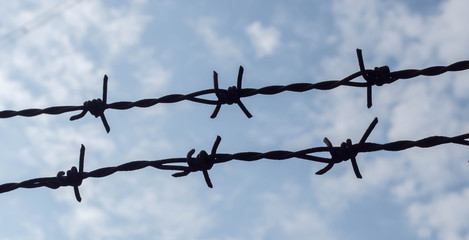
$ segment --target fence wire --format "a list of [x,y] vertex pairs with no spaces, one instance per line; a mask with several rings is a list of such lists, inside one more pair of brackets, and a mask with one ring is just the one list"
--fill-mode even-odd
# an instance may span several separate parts
[[[95,99],[87,101],[79,106],[56,106],[43,109],[32,108],[18,111],[10,110],[0,111],[0,118],[9,118],[17,116],[30,117],[36,116],[42,114],[56,115],[69,112],[80,111],[82,112],[71,117],[71,121],[84,117],[88,111],[95,117],[100,117],[107,132],[111,130],[104,113],[106,109],[125,110],[136,107],[143,108],[151,107],[157,104],[168,103],[174,103],[187,100],[188,101],[210,105],[215,105],[215,109],[210,117],[215,118],[218,114],[222,105],[228,104],[229,105],[236,103],[249,119],[252,115],[240,99],[260,94],[263,95],[271,95],[278,94],[285,91],[298,92],[304,92],[312,90],[330,90],[340,86],[361,87],[367,89],[367,106],[369,109],[372,105],[372,86],[379,86],[392,83],[400,79],[408,79],[420,76],[436,76],[451,71],[461,71],[469,69],[469,61],[467,60],[454,63],[447,66],[434,66],[419,70],[415,69],[409,69],[391,72],[388,66],[376,67],[372,69],[365,68],[361,49],[357,49],[357,56],[360,70],[340,80],[332,80],[314,83],[297,83],[286,85],[275,85],[263,87],[258,89],[250,88],[242,88],[242,81],[244,68],[240,66],[237,79],[237,85],[224,89],[219,88],[217,72],[213,71],[213,82],[214,88],[199,91],[188,94],[172,94],[157,98],[139,100],[134,102],[128,101],[122,101],[111,103],[107,103],[107,90],[108,78],[105,74],[103,81],[103,91],[102,98]],[[210,94],[215,94],[216,100],[206,99],[201,97]],[[365,82],[351,81],[361,76]]]
[[[35,178],[17,183],[8,183],[0,185],[0,194],[22,188],[30,188],[47,187],[53,189],[72,185],[77,201],[81,201],[79,187],[86,178],[102,178],[121,171],[133,171],[148,167],[164,170],[179,171],[171,175],[175,177],[182,177],[194,172],[201,171],[208,187],[213,187],[208,171],[216,164],[228,162],[233,160],[246,161],[255,161],[263,159],[274,160],[284,160],[294,158],[327,164],[315,174],[321,175],[329,171],[336,164],[350,160],[356,178],[362,178],[356,158],[359,153],[379,151],[400,151],[414,147],[427,148],[450,143],[469,146],[469,133],[453,137],[433,136],[414,141],[406,140],[391,142],[383,144],[367,142],[367,139],[378,122],[376,117],[364,133],[359,142],[354,145],[349,138],[339,146],[334,146],[327,137],[322,140],[326,146],[309,148],[297,151],[276,150],[264,153],[256,152],[241,152],[232,154],[216,152],[222,137],[217,137],[209,154],[203,150],[194,158],[195,149],[190,150],[185,157],[156,160],[142,160],[128,162],[117,166],[101,168],[88,172],[84,171],[85,146],[81,145],[79,160],[79,167],[74,166],[66,172],[61,171],[54,177]],[[420,76],[435,76],[450,71],[461,71],[469,69],[469,61],[460,61],[447,66],[434,66],[419,70],[415,69],[409,69],[391,72],[388,66],[376,67],[372,70],[365,68],[361,49],[357,49],[357,56],[360,70],[340,80],[332,80],[315,83],[296,83],[284,86],[278,85],[267,86],[259,89],[249,88],[242,88],[242,81],[244,68],[240,66],[237,79],[237,84],[227,89],[219,89],[218,73],[213,71],[213,82],[214,88],[199,91],[188,94],[171,94],[158,98],[138,100],[134,102],[126,101],[107,103],[107,92],[108,76],[104,76],[102,98],[87,101],[79,106],[56,106],[43,109],[28,109],[17,111],[10,110],[0,111],[0,118],[9,118],[17,116],[31,117],[43,114],[55,115],[75,111],[82,112],[71,117],[72,121],[82,118],[89,112],[96,117],[100,117],[107,132],[111,130],[104,113],[107,109],[125,110],[135,107],[146,108],[161,103],[174,103],[186,100],[216,106],[210,118],[215,118],[218,114],[222,105],[236,103],[249,119],[252,115],[240,99],[260,94],[265,95],[274,95],[285,91],[298,92],[304,92],[312,90],[330,90],[341,86],[360,87],[367,88],[367,108],[372,107],[372,86],[379,86],[392,83],[400,79],[408,79]],[[328,151],[330,158],[321,157],[313,154]],[[216,100],[206,99],[201,97],[210,94],[215,94]],[[351,81],[361,76],[365,82]]]
[[[18,183],[8,183],[0,185],[0,193],[3,193],[15,190],[19,188],[30,188],[47,187],[52,189],[56,189],[60,187],[73,186],[76,199],[79,203],[82,199],[79,191],[79,187],[86,178],[102,178],[118,172],[134,171],[148,167],[152,167],[157,169],[179,171],[171,175],[174,177],[183,177],[193,172],[202,171],[206,183],[211,189],[213,185],[208,172],[214,165],[224,163],[235,160],[251,162],[263,159],[274,160],[285,160],[293,158],[328,164],[320,170],[315,173],[321,175],[329,171],[336,164],[350,160],[352,165],[353,170],[357,178],[362,178],[357,162],[356,157],[359,153],[363,153],[379,151],[401,151],[407,149],[416,147],[421,148],[427,148],[450,143],[469,146],[469,133],[464,134],[452,137],[438,136],[433,136],[414,141],[408,140],[403,140],[382,144],[370,142],[366,142],[366,140],[378,122],[376,117],[369,126],[358,143],[354,144],[349,138],[339,146],[333,146],[326,136],[323,140],[326,146],[310,148],[294,152],[294,151],[277,150],[263,153],[257,152],[241,152],[232,154],[216,152],[221,141],[221,137],[218,135],[209,154],[203,150],[194,158],[195,149],[190,150],[185,157],[179,158],[172,158],[150,161],[146,160],[132,161],[117,166],[101,168],[88,172],[84,171],[84,166],[85,146],[81,145],[79,160],[79,167],[74,166],[66,172],[60,171],[56,176],[52,177],[35,178]],[[331,158],[320,157],[312,154],[321,152],[330,152]]]

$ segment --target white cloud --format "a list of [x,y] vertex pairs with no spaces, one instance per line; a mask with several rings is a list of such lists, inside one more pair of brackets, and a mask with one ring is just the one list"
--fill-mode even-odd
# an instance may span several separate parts
[[11,236],[11,235],[6,238],[0,237],[0,239],[5,240],[16,240],[31,239],[35,239],[40,240],[47,239],[44,229],[43,229],[35,223],[35,220],[27,219],[29,220],[24,220],[23,222],[18,224],[21,229],[24,231],[20,231],[16,232],[17,236]]
[[244,57],[239,47],[231,38],[225,36],[221,36],[215,29],[216,25],[216,20],[212,18],[200,18],[192,24],[195,28],[196,32],[200,35],[209,49],[211,50],[212,54],[218,58],[225,59],[229,59],[240,60]]
[[423,42],[432,47],[437,51],[438,57],[446,61],[453,61],[456,59],[462,59],[467,58],[469,51],[466,44],[469,40],[469,33],[461,30],[465,28],[465,22],[469,21],[469,16],[465,10],[469,8],[469,2],[462,0],[448,0],[441,4],[440,5],[438,15],[433,16],[428,19],[429,23],[426,29]]
[[136,66],[138,66],[134,74],[135,79],[140,83],[139,87],[141,92],[145,95],[154,97],[159,94],[163,93],[166,88],[172,77],[172,72],[168,69],[164,68],[158,61],[154,59],[153,55],[153,51],[150,49],[143,49],[137,52],[134,56],[130,58],[130,62]]
[[[72,8],[50,13],[46,22],[42,23],[41,27],[29,32],[20,39],[5,37],[2,42],[9,46],[0,53],[3,58],[7,57],[13,60],[2,62],[0,67],[4,70],[5,81],[13,81],[17,84],[24,83],[28,92],[39,92],[44,99],[56,104],[66,102],[83,102],[82,93],[92,93],[91,89],[100,92],[101,80],[104,71],[100,67],[109,65],[119,55],[136,46],[149,19],[147,15],[143,14],[141,4],[135,4],[110,8],[97,1],[80,1]],[[24,17],[8,28],[14,33],[24,21],[28,22],[53,4],[49,2],[42,3],[36,8],[26,9],[22,6],[12,6],[8,11]],[[17,99],[12,93],[0,96],[4,98]],[[83,49],[84,44],[90,46],[90,50]],[[27,95],[19,92],[18,96]],[[12,18],[17,16],[6,14]],[[27,105],[28,98],[24,98]],[[39,107],[37,101],[35,106]]]
[[[352,54],[355,48],[363,48],[365,55],[365,65],[369,68],[390,64],[390,59],[397,62],[391,67],[392,71],[408,68],[422,68],[435,65],[448,64],[467,58],[467,49],[462,42],[467,42],[469,35],[462,25],[469,16],[462,9],[467,8],[467,1],[454,0],[442,1],[438,7],[439,11],[425,15],[410,11],[402,2],[389,2],[382,4],[377,1],[359,1],[342,0],[334,1],[333,8],[340,36],[336,53],[326,58],[322,65],[327,73],[336,73],[346,69],[358,70],[358,65]],[[392,197],[408,210],[410,223],[418,228],[417,232],[422,238],[449,239],[468,239],[467,226],[453,222],[459,219],[467,218],[468,214],[465,208],[460,207],[467,196],[467,190],[457,194],[449,193],[453,187],[466,182],[463,174],[467,168],[461,168],[459,156],[465,151],[462,146],[446,146],[441,147],[407,150],[393,156],[396,160],[389,159],[382,163],[384,177],[372,173],[371,169],[364,174],[364,181],[359,189],[349,182],[353,176],[345,177],[352,174],[348,171],[324,186],[347,186],[333,192],[322,201],[328,204],[336,199],[342,203],[350,203],[351,199],[363,198],[369,185],[375,189],[389,188]],[[450,74],[440,76],[403,80],[379,88],[375,87],[373,93],[374,107],[366,112],[374,112],[381,120],[377,127],[388,126],[382,139],[392,141],[408,139],[415,140],[434,135],[450,136],[463,133],[467,127],[467,120],[458,113],[465,106],[457,103],[468,101],[466,96],[460,93],[467,87]],[[330,118],[340,126],[348,126],[341,131],[349,129],[350,121],[355,122],[361,118],[348,117],[346,122],[336,120],[334,116],[341,116],[341,109],[334,105],[342,102],[334,99],[332,112],[322,115],[325,119]],[[467,74],[458,71],[458,79]],[[342,111],[357,108],[351,105]],[[333,132],[341,132],[337,127]],[[370,185],[367,180],[375,182]],[[446,200],[452,204],[445,204]]]
[[417,186],[416,180],[410,178],[398,184],[391,189],[391,193],[395,196],[398,201],[402,201],[417,197],[418,195]]
[[120,233],[114,229],[110,229],[106,224],[109,220],[109,216],[106,216],[104,212],[101,209],[91,205],[84,203],[78,208],[72,209],[72,213],[64,214],[59,221],[61,226],[66,229],[66,233],[70,239],[87,239],[96,238],[103,239],[113,237],[117,237]]
[[263,27],[260,22],[256,21],[247,26],[245,30],[255,48],[258,57],[262,57],[273,54],[274,50],[280,46],[280,32],[274,27]]
[[6,109],[6,107],[10,108],[15,107],[26,106],[30,106],[34,103],[39,105],[44,99],[33,99],[32,95],[22,83],[17,81],[10,81],[4,71],[0,71],[0,86],[2,86],[0,89],[0,108]]
[[[161,174],[154,172],[159,170],[149,169],[136,174],[120,172],[111,180],[107,178],[93,180],[92,184],[84,184],[82,192],[84,199],[78,208],[74,207],[67,209],[60,221],[61,226],[71,239],[92,239],[96,238],[103,239],[116,239],[145,238],[149,236],[158,239],[198,239],[204,233],[214,227],[216,220],[212,211],[209,207],[212,200],[204,200],[203,191],[194,184],[188,181],[180,185],[180,179],[173,179],[168,171]],[[63,203],[75,206],[76,202],[72,193],[65,195],[56,194],[57,198]]]
[[319,239],[337,239],[336,233],[330,228],[327,216],[323,216],[314,206],[300,201],[302,194],[298,186],[290,184],[286,184],[282,187],[281,192],[275,193],[265,193],[259,194],[258,198],[261,202],[262,208],[261,214],[254,220],[254,225],[250,227],[249,235],[248,239],[308,239],[312,237]]
[[[325,193],[314,197],[317,203],[300,202],[304,193],[289,185],[279,192],[262,194],[256,206],[260,209],[252,224],[238,223],[237,227],[246,231],[241,234],[263,239],[273,230],[291,238],[309,238],[313,235],[325,239],[334,237],[334,226],[320,214],[325,209],[332,209],[339,215],[348,206],[378,192],[387,192],[404,208],[409,204],[409,221],[417,228],[422,236],[464,237],[465,222],[452,225],[454,220],[467,218],[466,208],[457,209],[468,199],[466,191],[443,197],[448,188],[464,181],[465,171],[452,171],[456,168],[467,169],[457,158],[465,155],[458,150],[454,154],[444,146],[440,150],[432,149],[389,154],[359,154],[358,159],[364,179],[356,180],[349,162],[338,165],[326,176],[312,176],[311,194]],[[0,62],[2,88],[0,106],[20,104],[27,106],[34,104],[46,107],[46,103],[77,103],[99,96],[103,69],[108,69],[127,53],[138,54],[149,49],[140,49],[138,45],[148,19],[141,6],[106,6],[97,1],[84,1],[78,6],[24,38],[11,49],[4,49],[3,58],[12,60]],[[264,136],[262,149],[283,144],[289,150],[298,149],[298,145],[310,145],[327,135],[336,146],[349,137],[356,143],[375,114],[380,118],[380,123],[369,139],[378,142],[384,138],[394,141],[404,137],[429,136],[438,131],[445,133],[464,131],[468,125],[463,113],[456,115],[459,107],[452,102],[467,98],[464,76],[455,85],[450,78],[429,79],[424,82],[407,84],[408,80],[374,90],[374,108],[366,110],[365,90],[344,87],[330,91],[311,101],[291,110],[302,113],[288,119],[291,129],[271,123],[284,124],[286,120],[264,118],[270,128],[259,124],[253,134]],[[72,188],[36,190],[36,192],[53,192],[55,199],[67,205],[61,212],[62,233],[68,233],[70,238],[92,237],[127,238],[155,236],[164,239],[205,237],[214,228],[224,228],[216,220],[225,212],[206,203],[204,192],[197,187],[201,180],[197,177],[197,184],[183,179],[173,180],[168,172],[147,173],[147,169],[134,174],[118,173],[108,178],[85,181],[81,190],[84,201],[80,206],[75,201]],[[354,51],[356,47],[364,47],[367,68],[385,64],[387,58],[396,58],[397,64],[415,68],[444,59],[446,63],[464,58],[465,33],[456,19],[465,19],[461,12],[465,5],[464,1],[449,1],[441,6],[442,11],[430,16],[422,16],[406,9],[402,4],[382,6],[375,1],[336,1],[335,10],[339,17],[340,38],[336,38],[337,48],[322,64],[325,73],[342,77],[358,68]],[[150,126],[146,136],[153,132],[160,134],[155,140],[146,138],[134,139],[147,129],[143,126],[131,134],[106,135],[99,120],[88,115],[78,123],[61,122],[65,127],[41,123],[18,131],[30,139],[19,155],[31,166],[37,166],[39,172],[49,175],[52,168],[69,167],[77,162],[80,142],[87,141],[87,159],[96,159],[85,164],[88,171],[97,166],[112,166],[134,158],[154,156],[151,151],[178,157],[182,148],[173,137],[167,139],[163,136],[169,132],[159,131]],[[243,54],[234,37],[225,35],[214,18],[189,18],[198,19],[193,26],[216,59],[243,60]],[[139,91],[149,94],[160,91],[171,78],[172,74],[149,55],[135,56],[136,61],[142,63],[132,75],[141,81]],[[253,21],[245,30],[251,41],[259,58],[273,54],[281,46],[279,30]],[[236,209],[246,197],[240,193],[223,197],[223,204],[229,203]],[[33,224],[48,235],[52,230],[47,225]],[[34,15],[29,9],[19,14],[23,20]],[[306,115],[305,128],[295,119]],[[45,209],[56,207],[57,202],[43,203]],[[442,27],[447,39],[436,36]],[[282,119],[282,114],[274,113],[278,108],[269,117]],[[122,118],[110,118],[111,127]],[[312,105],[314,109],[303,115],[302,111]],[[456,96],[448,96],[449,88],[457,92]],[[78,224],[69,229],[68,223],[73,221]],[[265,137],[266,128],[273,137]],[[193,124],[189,117],[183,124]],[[123,127],[121,133],[133,131]],[[257,181],[257,177],[252,176],[249,181]],[[443,205],[446,199],[452,206]],[[438,209],[437,213],[431,213],[432,208]],[[69,124],[78,130],[69,130]],[[96,153],[105,157],[92,157]],[[221,194],[215,190],[208,194]],[[438,224],[448,218],[448,223]],[[7,22],[14,22],[10,16]],[[91,223],[86,218],[96,220]],[[268,178],[273,175],[261,175]]]
[[396,105],[392,108],[390,116],[391,124],[388,134],[390,139],[414,139],[426,137],[430,134],[460,134],[457,124],[453,124],[447,119],[452,119],[458,110],[454,102],[454,98],[449,96],[443,98],[437,96],[443,96],[447,94],[445,90],[446,86],[437,86],[443,81],[450,82],[453,80],[444,78],[435,82],[436,79],[429,79],[425,81],[418,81],[406,84],[406,88],[401,91],[398,97],[396,97],[397,101]]
[[408,210],[409,217],[413,226],[417,228],[417,232],[420,238],[425,239],[434,239],[459,240],[468,239],[469,235],[469,223],[467,220],[469,217],[469,208],[467,203],[469,200],[469,189],[465,188],[458,192],[450,192],[441,195],[431,200],[427,203],[415,203],[410,206]]
[[315,194],[315,198],[317,199],[318,207],[323,210],[328,210],[331,215],[340,216],[350,205],[379,192],[383,190],[384,186],[399,178],[400,174],[399,172],[402,166],[402,162],[393,161],[390,157],[372,157],[373,153],[367,153],[370,155],[358,154],[357,161],[364,179],[357,179],[353,171],[350,161],[344,162],[337,164],[329,172],[322,176],[314,175],[311,178],[311,189]]
[[[98,162],[89,160],[99,156],[99,159],[106,158],[115,150],[115,144],[112,138],[108,138],[100,120],[101,119],[88,119],[94,122],[82,125],[75,123],[75,128],[59,127],[52,128],[43,123],[36,124],[32,124],[25,129],[25,134],[29,140],[22,148],[20,155],[29,167],[34,167],[39,173],[44,174],[53,175],[53,170],[68,170],[72,166],[78,166],[79,152],[81,144],[84,144],[87,150],[85,156],[85,171],[100,165],[109,160],[102,160]],[[68,121],[67,124],[74,124]]]
[[111,57],[123,52],[128,48],[137,44],[140,40],[141,35],[147,24],[152,18],[143,12],[145,8],[145,3],[136,1],[108,10],[104,10],[108,7],[97,1],[84,1],[72,11],[64,12],[64,20],[68,24],[59,26],[64,33],[73,29],[73,31],[69,33],[76,38],[83,41],[85,39],[91,40],[95,45],[100,45],[109,51],[106,52]]

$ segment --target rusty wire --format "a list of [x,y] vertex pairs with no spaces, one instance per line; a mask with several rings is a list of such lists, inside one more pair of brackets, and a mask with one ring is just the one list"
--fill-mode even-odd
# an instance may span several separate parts
[[[357,178],[362,178],[357,164],[356,157],[359,153],[364,153],[384,150],[387,151],[401,151],[407,149],[416,147],[423,148],[428,148],[443,144],[451,143],[469,146],[469,133],[453,137],[437,136],[432,136],[415,141],[407,140],[396,141],[383,144],[368,142],[366,140],[378,122],[376,117],[369,126],[358,143],[353,144],[349,138],[339,146],[334,147],[328,139],[324,138],[325,147],[315,147],[294,152],[281,150],[267,152],[263,153],[257,152],[242,152],[233,154],[221,153],[216,153],[222,138],[218,135],[209,154],[203,150],[194,158],[195,149],[190,150],[185,158],[173,158],[149,161],[145,160],[128,162],[114,167],[107,167],[98,169],[88,172],[84,171],[84,161],[85,147],[81,145],[78,170],[75,166],[66,172],[61,171],[54,177],[35,178],[18,183],[8,183],[0,185],[0,193],[3,193],[15,190],[19,188],[28,188],[47,187],[53,189],[66,186],[73,186],[76,200],[80,202],[81,198],[78,187],[82,184],[83,180],[90,177],[95,178],[102,178],[121,171],[132,171],[150,167],[163,170],[180,171],[171,175],[175,177],[180,177],[185,176],[193,172],[202,171],[208,187],[213,187],[208,171],[216,164],[228,162],[233,160],[248,161],[255,161],[263,159],[276,160],[285,160],[294,158],[323,163],[328,164],[323,168],[315,173],[321,175],[330,170],[334,165],[351,159],[353,170]],[[320,152],[329,152],[331,156],[330,158],[316,156],[311,154]]]
[[[298,92],[306,92],[314,89],[319,90],[330,90],[340,86],[361,87],[367,88],[367,106],[369,109],[372,105],[372,86],[379,86],[392,83],[400,79],[407,79],[419,76],[433,76],[442,74],[449,71],[461,71],[469,69],[469,61],[460,61],[447,66],[434,66],[419,70],[415,69],[410,69],[391,72],[388,66],[376,67],[373,70],[365,68],[361,50],[357,48],[357,55],[360,70],[340,80],[333,80],[314,83],[296,83],[283,86],[279,85],[268,86],[257,89],[251,88],[242,88],[242,80],[244,68],[240,65],[237,81],[237,86],[233,86],[226,89],[219,89],[217,72],[213,71],[213,80],[214,88],[199,91],[188,94],[172,94],[157,98],[139,100],[134,102],[128,101],[121,101],[107,104],[107,86],[108,78],[105,74],[103,82],[103,97],[87,101],[80,106],[60,106],[50,107],[43,109],[27,109],[18,111],[10,110],[0,111],[0,118],[10,118],[16,116],[31,117],[43,114],[55,115],[75,111],[82,111],[81,113],[71,117],[70,120],[76,120],[81,118],[89,112],[96,117],[100,117],[107,132],[109,132],[110,128],[103,111],[108,109],[125,110],[135,107],[146,108],[162,103],[174,103],[186,100],[194,102],[216,106],[210,118],[216,117],[222,105],[226,104],[230,105],[236,103],[247,117],[252,117],[252,115],[241,101],[241,99],[259,94],[264,95],[274,95],[285,91]],[[200,97],[209,94],[215,94],[217,100],[205,99]],[[353,82],[352,79],[362,76],[365,82]]]

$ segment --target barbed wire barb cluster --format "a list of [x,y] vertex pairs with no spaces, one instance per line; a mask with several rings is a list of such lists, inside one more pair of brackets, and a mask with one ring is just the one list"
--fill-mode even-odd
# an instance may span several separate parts
[[81,118],[86,115],[87,112],[89,112],[96,117],[100,117],[107,133],[111,132],[110,131],[110,127],[104,114],[105,109],[106,111],[107,105],[107,89],[108,79],[107,75],[104,75],[103,84],[103,95],[102,99],[96,99],[87,101],[83,103],[83,109],[81,113],[77,115],[71,117],[70,120],[73,121]]
[[[333,168],[334,164],[351,159],[351,161],[354,172],[357,178],[362,178],[356,159],[357,152],[353,149],[353,145],[351,140],[347,138],[346,142],[341,143],[340,149],[335,149],[329,139],[326,136],[323,141],[326,145],[331,155],[331,162],[325,167],[317,172],[315,174],[321,175]],[[366,140],[378,122],[378,118],[375,118],[370,124],[362,137],[359,142],[361,144],[365,143]]]
[[[244,69],[241,65],[238,72],[237,85],[224,89],[219,89],[218,82],[218,74],[214,70],[213,75],[214,88],[199,91],[188,94],[171,94],[158,98],[144,99],[133,102],[129,101],[122,101],[111,103],[107,103],[107,83],[108,79],[107,75],[104,76],[103,85],[103,98],[86,101],[82,106],[60,106],[50,107],[43,109],[27,109],[18,111],[10,110],[0,111],[0,118],[9,118],[17,116],[30,117],[36,116],[42,114],[49,114],[54,115],[76,111],[82,111],[81,113],[70,118],[71,121],[79,119],[83,117],[89,112],[96,117],[100,117],[104,126],[106,131],[110,132],[110,127],[103,112],[108,109],[125,110],[136,107],[142,108],[146,108],[163,103],[174,103],[187,100],[188,101],[210,105],[215,105],[215,109],[210,117],[215,119],[222,105],[226,104],[230,105],[236,103],[248,118],[252,116],[240,99],[260,94],[263,95],[272,95],[281,93],[285,91],[298,92],[306,92],[314,89],[319,90],[331,90],[340,86],[361,87],[367,88],[367,106],[369,109],[372,105],[372,86],[379,86],[392,83],[400,79],[407,79],[419,76],[435,76],[450,71],[461,71],[469,69],[469,60],[457,62],[447,66],[434,66],[419,70],[415,69],[410,69],[391,72],[388,66],[377,67],[372,70],[365,68],[361,49],[357,49],[357,56],[359,64],[359,71],[348,76],[340,80],[332,80],[314,83],[295,83],[283,86],[279,85],[266,86],[258,89],[250,88],[242,88],[242,81]],[[216,100],[202,98],[203,95],[215,94]],[[356,78],[362,76],[365,82],[358,82],[351,81]]]
[[228,88],[228,90],[223,91],[219,89],[218,84],[218,74],[215,70],[213,73],[214,85],[214,90],[218,100],[216,107],[210,118],[215,118],[217,115],[221,107],[221,105],[226,104],[230,105],[236,102],[243,112],[249,119],[253,116],[247,109],[241,101],[241,95],[240,93],[242,89],[242,79],[244,68],[240,65],[239,69],[237,81],[237,86],[233,86]]
[[[243,152],[231,154],[223,153],[216,153],[222,138],[218,135],[209,154],[203,150],[194,158],[195,149],[190,150],[185,158],[171,158],[151,161],[141,160],[129,162],[113,167],[105,167],[88,172],[84,171],[84,165],[85,147],[81,144],[78,169],[74,166],[66,172],[61,171],[54,177],[35,178],[18,183],[8,183],[0,185],[0,193],[4,193],[21,188],[29,188],[47,187],[52,189],[56,189],[60,187],[73,186],[76,200],[80,203],[81,199],[80,193],[78,188],[84,180],[90,177],[95,178],[102,178],[121,171],[133,171],[149,167],[164,170],[179,171],[171,175],[174,177],[181,177],[186,176],[192,172],[202,171],[206,183],[209,188],[214,187],[207,171],[217,164],[225,163],[234,160],[244,161],[249,162],[263,159],[272,160],[285,160],[293,158],[328,164],[323,168],[315,173],[321,175],[329,171],[334,165],[351,159],[353,170],[357,178],[363,178],[358,168],[356,157],[359,153],[363,153],[379,151],[400,151],[415,147],[422,148],[427,148],[450,143],[469,146],[469,133],[464,134],[453,137],[437,136],[432,136],[415,141],[407,140],[396,141],[383,144],[368,142],[366,140],[378,122],[376,117],[367,129],[358,143],[353,145],[350,139],[335,148],[328,139],[324,137],[325,147],[315,147],[297,151],[293,151],[277,150],[263,153],[257,152]],[[321,152],[330,152],[331,158],[320,157],[313,154]]]

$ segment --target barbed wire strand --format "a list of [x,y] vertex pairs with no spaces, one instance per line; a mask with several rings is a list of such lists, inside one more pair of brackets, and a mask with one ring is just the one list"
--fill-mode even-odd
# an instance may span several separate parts
[[[306,149],[295,152],[291,151],[279,150],[262,153],[258,152],[242,152],[233,154],[221,153],[216,153],[222,138],[218,135],[209,154],[203,150],[194,158],[195,149],[190,150],[185,158],[171,158],[159,160],[141,160],[129,162],[116,166],[97,169],[89,172],[84,171],[84,161],[85,147],[81,145],[78,170],[75,166],[66,172],[61,171],[54,177],[35,178],[18,183],[8,183],[0,185],[0,193],[3,193],[15,190],[19,188],[30,188],[47,187],[52,189],[56,189],[60,187],[73,186],[76,199],[79,203],[81,199],[78,187],[82,184],[83,180],[89,178],[102,178],[121,171],[127,172],[142,169],[147,167],[151,167],[162,170],[180,171],[171,175],[174,177],[179,177],[186,176],[193,172],[202,171],[204,176],[205,181],[208,187],[213,187],[208,171],[216,164],[225,163],[234,160],[245,161],[249,162],[263,159],[274,160],[284,160],[295,158],[328,164],[327,166],[315,173],[321,175],[329,171],[335,164],[349,160],[351,160],[353,169],[357,178],[362,178],[358,168],[356,157],[359,153],[363,153],[379,151],[401,151],[407,149],[416,147],[421,148],[427,148],[450,143],[469,146],[469,133],[453,137],[437,136],[432,136],[415,141],[407,140],[396,141],[383,144],[368,142],[366,140],[378,122],[378,118],[375,118],[364,133],[359,143],[353,145],[349,138],[338,147],[334,147],[327,138],[323,138],[326,146]],[[311,154],[321,152],[330,152],[331,158],[320,157]]]
[[[352,74],[340,80],[332,80],[314,83],[295,83],[283,86],[279,85],[266,86],[258,89],[250,88],[242,88],[242,80],[244,69],[241,65],[238,72],[237,86],[233,86],[226,89],[219,89],[218,82],[218,74],[214,70],[213,75],[214,88],[198,91],[188,94],[172,94],[157,98],[139,100],[134,102],[128,101],[121,101],[108,104],[106,101],[107,91],[107,75],[104,76],[103,85],[103,99],[96,99],[84,102],[82,106],[58,106],[41,109],[34,108],[17,111],[11,110],[0,111],[0,118],[9,118],[17,116],[31,117],[43,114],[55,115],[75,111],[82,111],[81,113],[70,118],[71,121],[76,120],[81,118],[89,112],[96,117],[100,117],[107,132],[109,132],[110,128],[104,114],[106,109],[125,110],[136,107],[142,108],[146,108],[163,103],[174,103],[187,100],[194,102],[216,106],[210,118],[216,117],[222,105],[226,104],[230,105],[236,103],[248,118],[252,116],[240,99],[260,94],[263,95],[272,95],[281,93],[286,91],[295,92],[306,92],[314,89],[319,90],[331,90],[340,86],[361,87],[367,88],[367,106],[369,109],[372,105],[372,86],[379,86],[392,83],[400,79],[408,79],[420,76],[434,76],[442,74],[446,72],[461,71],[469,69],[469,60],[457,62],[447,66],[434,66],[419,70],[415,69],[409,69],[392,72],[391,73],[388,66],[377,67],[373,70],[365,68],[361,49],[357,49],[357,54],[360,71]],[[215,94],[217,100],[205,99],[200,97],[209,94]],[[352,80],[361,76],[364,78],[365,82],[353,82]]]

